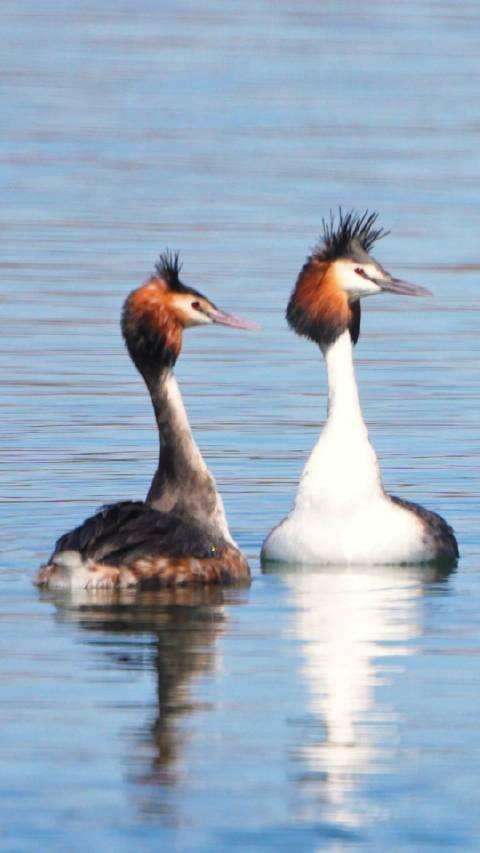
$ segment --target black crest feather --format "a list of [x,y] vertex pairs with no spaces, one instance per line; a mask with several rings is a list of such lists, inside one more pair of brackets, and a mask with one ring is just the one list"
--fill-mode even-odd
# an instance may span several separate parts
[[184,285],[180,279],[180,275],[182,268],[182,264],[179,258],[179,251],[173,252],[168,249],[160,255],[159,259],[155,266],[155,275],[165,281],[168,285],[169,289],[177,293],[186,293],[203,298],[203,294],[191,287]]
[[352,210],[344,214],[339,206],[338,221],[332,211],[328,220],[322,219],[323,233],[319,242],[313,250],[313,257],[323,261],[331,261],[341,258],[347,258],[358,259],[359,250],[368,254],[376,241],[386,236],[389,232],[377,226],[378,214],[367,209],[362,215]]
[[158,261],[155,265],[155,272],[158,277],[163,279],[173,291],[183,288],[180,278],[180,274],[182,267],[180,260],[179,251],[173,252],[168,249],[160,255]]

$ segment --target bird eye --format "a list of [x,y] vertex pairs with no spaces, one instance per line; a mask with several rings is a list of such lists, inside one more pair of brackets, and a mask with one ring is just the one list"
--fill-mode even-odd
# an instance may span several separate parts
[[201,311],[201,306],[199,302],[197,301],[193,302],[191,304],[192,309],[199,311]]
[[364,269],[360,268],[356,268],[355,271],[355,273],[364,278],[368,278],[368,276]]

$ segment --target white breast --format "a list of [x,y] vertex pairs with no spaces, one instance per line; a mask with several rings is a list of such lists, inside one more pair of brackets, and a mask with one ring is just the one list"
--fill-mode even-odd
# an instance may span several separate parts
[[267,560],[305,564],[384,564],[415,563],[434,558],[424,540],[422,525],[414,514],[392,503],[386,495],[365,505],[354,508],[350,507],[346,512],[326,508],[320,512],[314,507],[294,508],[287,518],[269,534],[263,546],[262,557]]
[[286,519],[268,535],[261,553],[264,559],[286,562],[325,564],[380,564],[421,562],[434,557],[424,539],[423,523],[414,513],[393,503],[384,492],[376,454],[368,439],[368,432],[362,416],[353,369],[351,341],[347,332],[335,341],[326,354],[329,384],[329,408],[327,422],[302,474],[292,510]]

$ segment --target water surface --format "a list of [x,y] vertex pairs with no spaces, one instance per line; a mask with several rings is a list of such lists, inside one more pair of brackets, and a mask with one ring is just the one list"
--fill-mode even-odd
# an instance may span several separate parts
[[[480,824],[477,797],[479,764],[479,432],[478,193],[480,124],[474,110],[479,87],[477,3],[373,3],[245,2],[235,7],[219,2],[114,2],[3,3],[2,7],[0,276],[1,530],[0,677],[2,685],[0,844],[4,850],[328,850],[477,849]],[[446,577],[419,568],[261,572],[257,560],[263,536],[288,510],[296,483],[325,413],[325,373],[317,349],[288,332],[282,314],[298,269],[318,236],[322,217],[338,206],[376,209],[392,234],[378,245],[376,256],[391,271],[434,290],[435,299],[414,301],[387,296],[366,302],[356,357],[362,402],[388,490],[441,512],[456,528],[462,555],[457,571]],[[62,533],[106,501],[144,497],[157,458],[156,440],[149,400],[123,348],[118,323],[122,300],[150,271],[157,256],[166,246],[183,250],[185,278],[224,308],[262,322],[261,336],[207,328],[188,333],[177,373],[196,435],[225,500],[232,531],[251,561],[255,578],[250,591],[62,598],[39,594],[31,585],[32,574]]]

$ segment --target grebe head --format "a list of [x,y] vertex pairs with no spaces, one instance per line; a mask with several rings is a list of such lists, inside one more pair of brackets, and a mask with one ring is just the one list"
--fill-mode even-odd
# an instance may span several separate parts
[[162,367],[173,367],[181,350],[183,329],[203,325],[218,324],[241,329],[256,329],[258,326],[221,311],[206,297],[195,289],[184,284],[180,279],[181,266],[178,253],[171,253],[167,251],[160,256],[153,275],[142,286],[131,293],[125,302],[122,315],[122,332],[130,355],[138,370],[145,376],[157,372]]
[[323,219],[323,235],[301,270],[287,308],[287,320],[293,330],[324,346],[328,346],[341,334],[348,329],[354,344],[358,340],[360,329],[360,298],[384,292],[389,292],[412,296],[431,295],[427,289],[413,285],[393,277],[371,256],[370,251],[375,242],[390,233],[377,226],[378,214],[367,211],[361,215],[351,212],[344,214],[340,208],[337,223],[332,213],[328,222]]

